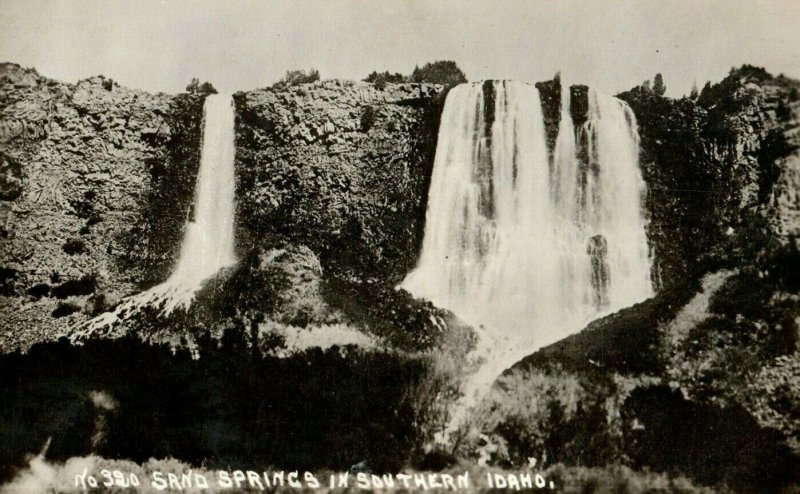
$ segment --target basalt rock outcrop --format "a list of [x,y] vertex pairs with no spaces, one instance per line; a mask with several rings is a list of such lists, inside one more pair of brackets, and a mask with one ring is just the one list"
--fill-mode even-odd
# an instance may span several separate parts
[[[288,87],[260,89],[236,94],[237,249],[243,258],[290,245],[302,249],[319,264],[319,293],[310,304],[317,307],[325,317],[299,318],[309,323],[341,323],[355,326],[401,349],[422,349],[442,339],[444,312],[393,288],[415,263],[422,239],[428,191],[445,88],[427,84],[376,84],[362,82],[330,80]],[[286,317],[281,310],[253,314],[254,319],[282,320]],[[262,276],[257,269],[238,274],[245,279]],[[289,291],[278,297],[286,301],[297,296]]]
[[171,96],[127,89],[102,76],[71,84],[56,82],[12,63],[0,65],[0,285],[3,309],[0,313],[0,345],[5,349],[21,348],[53,337],[66,327],[108,308],[120,298],[166,278],[179,247],[187,210],[191,201],[198,163],[202,99],[189,95]]
[[439,120],[444,95],[442,86],[419,84],[387,84],[381,89],[370,83],[346,81],[323,81],[281,90],[264,89],[236,94],[237,113],[238,237],[240,244],[256,245],[272,234],[307,245],[321,256],[323,267],[355,279],[379,278],[389,285],[397,283],[414,264],[422,239],[428,187],[433,164]]
[[649,233],[655,261],[654,274],[659,285],[665,287],[693,279],[716,267],[748,264],[766,255],[777,246],[796,242],[800,231],[797,175],[800,121],[800,81],[770,75],[763,70],[750,66],[742,66],[716,85],[709,85],[695,98],[668,99],[640,87],[620,95],[635,111],[640,127],[643,175],[648,184],[647,207],[650,217]]

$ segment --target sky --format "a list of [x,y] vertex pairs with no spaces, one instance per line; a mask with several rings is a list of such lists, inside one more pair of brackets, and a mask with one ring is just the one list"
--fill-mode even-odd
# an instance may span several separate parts
[[411,0],[166,0],[0,0],[0,60],[33,67],[46,76],[71,83],[101,73],[128,87],[172,93],[181,92],[193,76],[211,82],[224,93],[271,85],[290,69],[318,68],[323,78],[361,79],[374,70],[409,74],[415,66],[437,60],[455,60],[470,80],[511,79],[533,82],[549,79],[559,70],[567,81],[588,84],[608,93],[618,93],[662,73],[670,96],[686,95],[693,85],[722,79],[731,67],[747,63],[765,67],[769,72],[800,78],[800,0]]

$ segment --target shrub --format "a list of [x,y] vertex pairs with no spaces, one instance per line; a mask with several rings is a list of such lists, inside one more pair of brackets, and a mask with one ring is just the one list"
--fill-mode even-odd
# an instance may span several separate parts
[[796,377],[800,375],[800,355],[795,354],[778,357],[763,367],[757,372],[751,373],[748,377],[747,390],[743,397],[744,406],[749,410],[762,426],[766,426],[779,430],[787,439],[787,443],[796,452],[800,451],[800,416],[797,412],[800,408],[800,380]]
[[772,79],[773,76],[762,67],[754,66],[749,64],[745,64],[738,68],[733,66],[730,70],[729,76],[737,77],[741,80],[749,80],[762,81]]
[[198,93],[201,94],[207,95],[212,94],[217,94],[218,92],[213,86],[212,84],[206,81],[201,84],[198,89]]
[[[796,492],[795,489],[782,489],[797,482],[798,460],[782,442],[779,432],[760,427],[752,415],[736,403],[724,407],[717,403],[706,404],[698,400],[686,399],[682,390],[663,385],[640,387],[632,391],[622,406],[620,416],[623,423],[630,424],[635,421],[639,427],[624,427],[623,433],[627,456],[632,466],[650,468],[654,470],[680,472],[697,482],[708,485],[726,484],[740,492]],[[757,451],[758,455],[743,455],[742,451]]]
[[15,292],[15,282],[17,278],[18,272],[17,270],[9,268],[0,267],[0,295],[12,296]]
[[75,215],[81,218],[85,219],[97,214],[94,210],[94,200],[96,197],[96,192],[92,190],[84,191],[83,199],[77,200],[69,200],[69,204],[73,210]]
[[42,297],[46,297],[50,295],[51,289],[49,285],[42,283],[34,285],[27,290],[28,295],[32,296],[37,300],[41,299]]
[[80,307],[77,305],[72,303],[60,303],[52,313],[52,317],[57,318],[64,317],[79,311]]
[[77,239],[73,239],[65,243],[62,248],[64,252],[70,255],[80,254],[86,252],[85,243],[81,240]]
[[217,90],[213,86],[212,84],[207,81],[202,83],[200,83],[198,78],[193,78],[186,88],[186,92],[193,94],[207,95],[212,94],[217,94]]
[[369,82],[374,84],[377,89],[382,90],[384,89],[387,83],[401,83],[405,81],[405,77],[399,73],[391,74],[387,71],[380,73],[374,71],[364,79],[365,82]]
[[4,153],[0,152],[0,200],[7,201],[12,201],[18,198],[22,191],[23,182],[22,175],[22,168],[20,164],[9,156]]
[[77,280],[70,280],[65,282],[60,285],[53,287],[51,292],[53,296],[60,299],[64,299],[70,296],[88,295],[94,293],[96,286],[96,281],[94,275],[86,275]]
[[363,80],[366,82],[370,82],[374,83],[379,80],[383,79],[387,82],[394,83],[400,83],[405,81],[405,77],[400,73],[396,73],[392,74],[387,71],[380,73],[374,71]]
[[108,305],[106,299],[106,295],[102,293],[95,295],[90,301],[90,310],[89,312],[91,317],[94,317],[108,310]]
[[426,63],[422,68],[416,67],[410,77],[411,82],[439,84],[450,87],[467,82],[467,78],[463,72],[454,61],[438,61],[431,63]]
[[363,111],[360,120],[360,124],[362,132],[367,132],[371,129],[375,122],[376,118],[376,114],[375,109],[371,106],[366,106]]
[[303,70],[291,70],[287,71],[285,76],[271,86],[271,89],[278,90],[286,89],[291,87],[314,82],[320,80],[320,75],[318,70],[312,68],[307,72]]
[[[607,398],[613,390],[605,384],[597,383],[588,386],[575,375],[556,368],[550,371],[530,370],[515,370],[501,376],[489,399],[481,405],[478,415],[484,417],[481,429],[498,447],[492,458],[493,463],[503,466],[514,465],[525,465],[527,458],[546,454],[549,461],[588,465],[598,465],[620,460],[621,440],[610,421]],[[475,446],[467,443],[465,448],[474,450]]]
[[654,79],[653,87],[653,91],[656,95],[660,96],[664,95],[666,91],[666,87],[661,73],[657,73]]
[[705,494],[731,492],[726,488],[721,486],[709,487],[700,485],[684,476],[673,472],[665,473],[646,470],[635,470],[622,465],[613,465],[589,468],[580,466],[566,466],[562,464],[557,464],[548,468],[542,475],[556,486],[560,492],[605,493],[614,493],[635,494],[671,492],[685,494]]
[[199,85],[199,79],[194,77],[186,87],[186,91],[190,93],[196,93],[198,89]]

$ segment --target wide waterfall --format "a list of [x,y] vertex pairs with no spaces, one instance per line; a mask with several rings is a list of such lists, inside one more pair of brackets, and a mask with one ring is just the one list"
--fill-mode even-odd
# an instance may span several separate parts
[[165,282],[139,294],[127,298],[112,312],[104,313],[80,326],[82,330],[72,336],[91,333],[95,329],[108,326],[135,313],[144,306],[156,307],[167,315],[177,308],[190,305],[197,290],[202,286],[202,282],[222,269],[235,263],[234,244],[234,207],[235,191],[234,168],[235,147],[234,140],[234,110],[232,98],[226,95],[208,95],[204,103],[203,142],[194,199],[189,212],[179,258],[171,275]]
[[576,133],[570,113],[570,88],[562,88],[561,117],[551,162],[546,143],[543,113],[538,90],[532,85],[507,80],[458,85],[448,94],[442,118],[430,190],[423,247],[418,264],[400,286],[453,312],[476,327],[480,336],[477,354],[485,363],[467,385],[467,401],[471,394],[483,394],[502,371],[533,351],[579,330],[592,319],[640,301],[652,295],[649,260],[642,203],[645,187],[639,169],[637,124],[630,108],[619,100],[590,90],[588,120]]

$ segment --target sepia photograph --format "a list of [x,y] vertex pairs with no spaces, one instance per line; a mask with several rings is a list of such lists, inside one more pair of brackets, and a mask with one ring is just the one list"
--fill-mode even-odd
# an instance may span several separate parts
[[177,493],[533,492],[619,494],[800,493],[800,0],[0,0],[0,494]]

